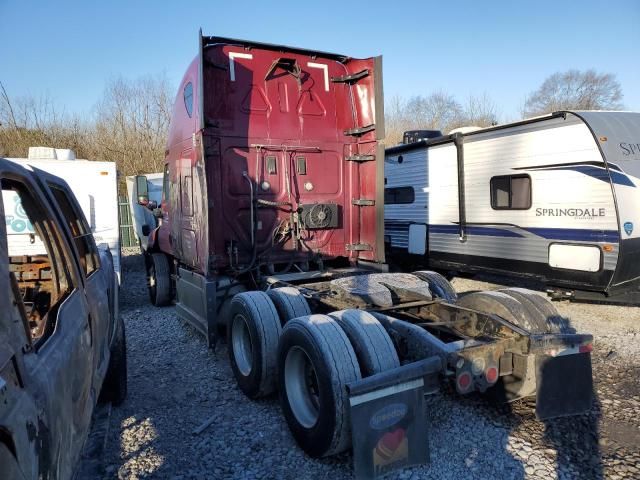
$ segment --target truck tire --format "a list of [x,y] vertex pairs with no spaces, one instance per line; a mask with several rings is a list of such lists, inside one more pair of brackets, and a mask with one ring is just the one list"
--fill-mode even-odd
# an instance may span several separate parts
[[269,395],[275,391],[276,387],[277,363],[277,354],[278,342],[282,329],[276,308],[266,293],[258,291],[240,293],[234,296],[231,302],[230,313],[230,322],[227,328],[227,339],[230,362],[238,385],[245,395],[253,399]]
[[329,313],[331,317],[336,320],[347,336],[356,354],[363,378],[388,370],[399,367],[400,362],[392,341],[390,337],[380,322],[368,312],[354,309],[350,309]]
[[532,309],[528,309],[521,301],[513,296],[501,291],[484,291],[482,292],[473,292],[462,297],[457,303],[460,306],[480,311],[485,313],[494,314],[523,329],[531,333],[543,333],[545,328],[545,318],[537,311]]
[[127,360],[126,341],[125,326],[122,317],[119,317],[117,324],[116,336],[111,347],[111,355],[105,379],[102,387],[101,398],[102,401],[110,402],[114,405],[117,406],[123,403],[127,395]]
[[294,318],[311,315],[311,312],[308,303],[298,289],[291,287],[283,287],[269,290],[267,294],[274,304],[279,315],[281,322],[283,325],[288,321]]
[[349,408],[349,400],[345,385],[361,378],[357,357],[346,335],[335,320],[325,315],[312,315],[291,320],[284,327],[278,347],[278,378],[281,406],[286,420],[294,438],[303,450],[312,457],[316,458],[339,453],[349,448],[351,443]]
[[537,331],[532,331],[532,333],[576,333],[570,326],[566,318],[562,317],[553,304],[549,301],[541,296],[530,290],[522,288],[508,288],[499,290],[499,291],[511,296],[520,302],[529,313],[531,317],[536,317]]
[[152,253],[149,258],[148,275],[148,288],[151,303],[158,307],[166,306],[170,304],[172,299],[171,290],[171,275],[169,261],[166,255],[161,253]]
[[448,303],[456,303],[458,296],[454,288],[446,278],[440,274],[434,271],[414,271],[412,274],[429,283],[429,288],[433,296],[442,299]]

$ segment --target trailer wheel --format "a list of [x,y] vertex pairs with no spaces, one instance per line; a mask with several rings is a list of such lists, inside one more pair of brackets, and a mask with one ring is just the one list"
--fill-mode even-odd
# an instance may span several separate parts
[[293,287],[283,287],[269,290],[267,294],[274,304],[279,315],[283,325],[288,321],[294,318],[311,315],[310,309],[306,300],[299,290]]
[[125,326],[122,317],[119,317],[117,324],[116,338],[111,349],[111,355],[105,379],[102,387],[101,396],[101,400],[111,402],[116,406],[122,404],[126,398],[127,394],[127,358],[126,343]]
[[429,283],[429,288],[433,295],[444,300],[449,303],[456,303],[458,296],[455,290],[448,280],[442,275],[434,271],[414,271],[412,274]]
[[392,341],[390,337],[380,322],[368,312],[354,309],[349,309],[328,314],[336,320],[348,337],[355,352],[361,369],[362,378],[394,368],[400,367],[400,362]]
[[172,299],[171,290],[171,275],[169,262],[167,256],[161,253],[151,253],[148,264],[148,287],[151,304],[159,307],[169,305]]
[[570,327],[566,318],[562,317],[555,307],[551,302],[530,290],[521,288],[508,288],[499,290],[499,291],[511,296],[520,302],[525,308],[529,314],[530,318],[535,318],[536,329],[531,333],[574,333]]
[[276,383],[278,339],[282,330],[277,311],[273,303],[265,293],[260,291],[253,291],[240,293],[234,296],[231,302],[230,313],[230,322],[227,328],[227,339],[230,362],[238,385],[245,395],[253,399],[269,395],[275,391]]
[[302,449],[309,455],[316,458],[341,452],[349,448],[351,443],[350,430],[349,403],[346,384],[360,379],[360,369],[356,355],[346,335],[335,320],[325,315],[313,315],[293,319],[286,323],[278,347],[278,379],[281,405],[284,415],[292,434]]

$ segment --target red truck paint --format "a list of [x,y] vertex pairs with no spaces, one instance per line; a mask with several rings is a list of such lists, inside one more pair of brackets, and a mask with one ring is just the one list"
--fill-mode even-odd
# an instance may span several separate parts
[[[339,218],[337,228],[305,230],[300,244],[291,237],[276,248],[271,248],[274,231],[281,222],[287,223],[292,219],[291,208],[260,205],[255,211],[258,262],[280,264],[294,260],[304,261],[316,254],[324,259],[347,258],[353,263],[357,260],[384,262],[383,230],[383,149],[379,141],[384,135],[381,58],[355,59],[340,55],[225,38],[200,36],[200,54],[192,61],[180,84],[173,111],[166,153],[170,186],[163,194],[161,225],[153,237],[153,249],[173,256],[179,263],[205,275],[220,273],[250,263],[252,256],[250,190],[245,171],[252,183],[257,199],[273,202],[291,202],[294,213],[302,204],[337,204]],[[300,162],[306,162],[306,174],[301,169]]]

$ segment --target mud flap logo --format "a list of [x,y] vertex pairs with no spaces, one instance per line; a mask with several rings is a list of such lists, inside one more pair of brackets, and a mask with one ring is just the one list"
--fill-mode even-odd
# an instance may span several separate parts
[[376,445],[373,451],[373,461],[376,475],[382,475],[393,469],[403,465],[407,462],[409,456],[408,441],[403,428],[398,428],[393,431],[389,431],[382,436]]
[[631,222],[627,222],[625,223],[624,224],[624,230],[629,237],[632,234],[633,230],[633,223]]

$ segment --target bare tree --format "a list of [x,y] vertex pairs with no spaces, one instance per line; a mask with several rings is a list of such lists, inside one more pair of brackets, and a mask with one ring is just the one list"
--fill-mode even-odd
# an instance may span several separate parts
[[446,132],[460,123],[463,116],[463,109],[453,96],[442,91],[438,91],[427,96],[414,96],[405,101],[400,97],[393,97],[385,108],[386,119],[387,144],[397,143],[401,140],[404,131],[415,129],[438,129]]
[[574,70],[555,73],[548,77],[537,90],[531,93],[525,102],[524,111],[524,116],[534,116],[565,109],[588,110],[615,109],[623,108],[621,101],[623,96],[621,87],[614,74],[604,73],[599,73],[592,69],[584,71]]
[[471,95],[464,106],[463,117],[464,126],[471,126],[488,127],[497,124],[499,113],[497,105],[489,96],[486,92],[480,95]]
[[140,173],[161,171],[164,163],[164,153],[172,106],[171,88],[165,76],[152,77],[149,76],[134,80],[127,80],[123,78],[114,79],[107,84],[103,98],[96,107],[95,130],[93,142],[94,159],[115,160],[122,174],[127,175]]

